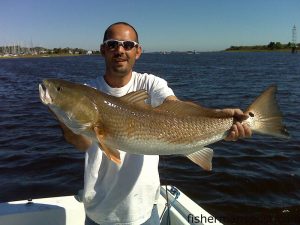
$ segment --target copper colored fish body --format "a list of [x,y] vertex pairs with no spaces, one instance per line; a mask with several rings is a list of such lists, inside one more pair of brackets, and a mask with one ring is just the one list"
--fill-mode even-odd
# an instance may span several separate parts
[[[120,164],[119,150],[134,154],[163,155],[180,154],[185,155],[194,162],[205,169],[210,170],[213,150],[204,146],[218,141],[224,138],[234,122],[234,118],[226,115],[221,111],[205,108],[189,102],[173,101],[167,102],[155,108],[145,104],[148,94],[143,90],[130,93],[120,98],[108,95],[90,87],[62,80],[53,79],[43,81],[39,88],[41,101],[54,112],[58,119],[75,133],[84,135],[97,142],[108,158]],[[275,99],[276,86],[271,86],[259,97],[255,101],[246,111],[249,117],[244,123],[248,123],[253,131],[280,137],[289,137],[282,123],[282,117]]]

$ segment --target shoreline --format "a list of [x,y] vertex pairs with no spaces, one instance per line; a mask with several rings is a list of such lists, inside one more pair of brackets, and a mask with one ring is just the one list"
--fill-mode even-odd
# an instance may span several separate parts
[[25,55],[9,56],[0,56],[0,59],[10,59],[27,58],[44,58],[61,57],[69,57],[86,56],[98,56],[101,54],[94,54],[90,55],[82,54],[42,54],[38,55]]
[[[85,54],[40,54],[38,55],[27,55],[7,56],[0,56],[0,60],[3,59],[10,59],[29,58],[43,58],[62,57],[69,57],[88,56],[101,56],[101,54],[89,54],[91,55]],[[224,49],[226,50],[214,51],[216,52],[235,53],[240,53],[238,52],[244,53],[251,52],[264,53],[268,52],[285,53],[293,53],[291,49],[272,49],[274,50],[268,49]],[[168,54],[191,54],[188,52],[172,52]],[[160,54],[162,53],[154,52],[150,52],[146,53],[142,53],[145,54]],[[196,54],[202,53],[206,53],[204,52],[197,52]],[[296,49],[296,51],[294,53],[296,53],[300,50]]]

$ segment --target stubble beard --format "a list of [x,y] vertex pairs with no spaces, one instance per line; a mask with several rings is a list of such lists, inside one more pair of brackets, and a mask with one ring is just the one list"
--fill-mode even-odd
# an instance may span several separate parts
[[113,63],[109,65],[108,63],[106,66],[108,69],[109,67],[109,72],[113,75],[117,77],[124,77],[128,75],[128,74],[132,72],[132,66],[131,66],[129,61],[127,61],[125,65],[113,65]]
[[124,77],[130,73],[131,69],[124,67],[112,67],[111,70],[112,74],[113,74],[118,77]]

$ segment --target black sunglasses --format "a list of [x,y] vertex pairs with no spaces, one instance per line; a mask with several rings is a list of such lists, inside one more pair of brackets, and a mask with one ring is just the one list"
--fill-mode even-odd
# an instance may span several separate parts
[[111,39],[107,40],[102,43],[105,44],[110,50],[114,50],[120,45],[127,51],[128,51],[135,47],[139,46],[139,44],[137,42],[133,41],[123,41]]

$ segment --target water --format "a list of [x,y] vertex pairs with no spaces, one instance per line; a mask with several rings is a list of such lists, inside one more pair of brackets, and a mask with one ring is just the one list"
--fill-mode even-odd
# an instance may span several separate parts
[[[299,85],[300,69],[300,54],[280,53],[227,53],[203,53],[195,55],[166,55],[144,54],[137,63],[135,70],[155,74],[166,79],[179,99],[196,101],[207,107],[235,107],[246,108],[259,93],[272,84],[278,85],[278,100],[284,115],[284,121],[292,137],[290,140],[281,140],[269,137],[254,135],[252,139],[229,142],[222,141],[211,146],[214,150],[213,171],[209,172],[204,171],[184,157],[177,156],[161,157],[159,169],[162,183],[175,185],[208,211],[226,224],[300,224],[300,133],[298,128],[300,107],[300,89]],[[60,78],[76,82],[84,82],[104,72],[104,60],[98,56],[83,56],[78,57],[11,59],[0,59],[0,128],[0,202],[31,198],[76,194],[83,185],[83,174],[84,154],[76,150],[62,139],[60,128],[45,106],[40,103],[38,92],[38,83],[45,78]]]

